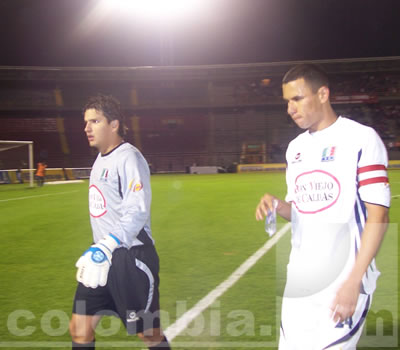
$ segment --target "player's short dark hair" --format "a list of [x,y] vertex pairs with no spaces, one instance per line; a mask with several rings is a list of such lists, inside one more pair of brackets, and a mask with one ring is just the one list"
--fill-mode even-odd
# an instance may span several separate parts
[[118,134],[122,137],[126,136],[127,128],[125,122],[125,117],[122,111],[119,101],[115,98],[113,96],[109,95],[98,94],[98,95],[90,97],[83,110],[83,113],[90,109],[94,109],[99,112],[102,112],[106,119],[110,122],[114,120],[119,120],[119,125]]
[[286,84],[292,81],[303,78],[307,84],[309,84],[313,93],[316,93],[320,87],[325,86],[329,88],[329,79],[326,72],[320,67],[314,64],[300,64],[291,68],[285,75],[282,80],[282,84]]

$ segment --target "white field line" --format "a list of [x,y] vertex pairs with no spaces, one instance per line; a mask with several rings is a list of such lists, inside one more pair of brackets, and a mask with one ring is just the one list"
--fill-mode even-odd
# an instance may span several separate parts
[[395,195],[391,196],[391,198],[396,198],[400,197],[400,195]]
[[165,330],[165,334],[169,341],[171,341],[178,335],[199,315],[212,304],[213,304],[215,300],[221,296],[231,287],[267,252],[271,249],[290,228],[292,224],[288,223],[280,230],[260,248],[242,264],[224,281],[213,290],[190,309],[187,311],[178,319]]
[[19,197],[15,198],[0,200],[0,202],[5,202],[18,200],[22,200],[26,199],[43,197],[52,196],[58,195],[67,194],[78,192],[78,190],[74,190],[74,191],[61,192],[49,194],[45,194],[32,196]]
[[78,183],[82,183],[85,181],[83,180],[67,180],[63,181],[57,181],[45,182],[44,185],[54,185],[65,184]]

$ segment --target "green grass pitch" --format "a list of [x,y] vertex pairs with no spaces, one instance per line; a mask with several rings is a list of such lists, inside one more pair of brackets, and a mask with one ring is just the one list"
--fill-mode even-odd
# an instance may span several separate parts
[[[0,348],[69,349],[68,325],[75,286],[75,262],[92,241],[87,204],[87,182],[80,184],[56,185],[30,189],[25,185],[0,185]],[[161,307],[163,311],[163,328],[167,327],[223,281],[268,239],[261,222],[255,222],[254,209],[263,193],[270,192],[283,198],[286,186],[283,172],[263,174],[152,175],[153,202],[152,207],[152,228],[161,262]],[[277,348],[277,334],[279,330],[279,294],[282,290],[283,277],[290,237],[287,233],[278,244],[268,252],[234,285],[174,339],[173,349],[253,349]],[[398,349],[398,321],[399,290],[398,255],[399,249],[397,224],[400,220],[400,171],[391,171],[390,178],[392,192],[391,225],[377,259],[382,274],[374,297],[373,306],[361,343],[361,348]],[[119,320],[109,317],[101,322],[96,338],[100,349],[130,348],[128,349],[144,349],[136,337],[128,337]]]

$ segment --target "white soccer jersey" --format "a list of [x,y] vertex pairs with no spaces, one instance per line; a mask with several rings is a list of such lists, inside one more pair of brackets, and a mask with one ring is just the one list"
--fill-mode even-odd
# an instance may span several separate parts
[[128,143],[124,143],[105,155],[99,154],[93,165],[90,176],[89,197],[89,209],[94,241],[96,243],[110,233],[119,238],[123,246],[128,247],[144,244],[147,240],[153,242],[151,237],[150,214],[151,198],[150,173],[148,165],[142,154],[135,147]]
[[[346,118],[339,117],[335,123],[323,130],[313,133],[306,131],[293,140],[289,145],[286,153],[287,165],[286,177],[288,190],[286,201],[292,202],[292,248],[290,256],[285,296],[290,297],[310,296],[327,289],[331,290],[337,288],[346,277],[353,266],[359,249],[362,232],[366,219],[365,202],[390,207],[390,193],[387,174],[387,154],[384,144],[373,129]],[[368,294],[374,291],[379,273],[373,261],[363,279],[363,291]]]

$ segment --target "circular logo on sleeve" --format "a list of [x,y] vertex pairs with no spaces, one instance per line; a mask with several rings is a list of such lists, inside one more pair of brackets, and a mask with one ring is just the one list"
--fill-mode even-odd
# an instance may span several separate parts
[[339,197],[341,190],[340,184],[336,177],[326,171],[318,170],[313,170],[315,171],[306,172],[299,175],[295,180],[294,197],[294,203],[299,212],[307,214],[314,214],[326,210],[335,204]]
[[101,217],[102,216],[107,212],[106,205],[106,201],[103,195],[100,190],[95,185],[91,185],[89,188],[89,211],[91,216],[95,218]]

